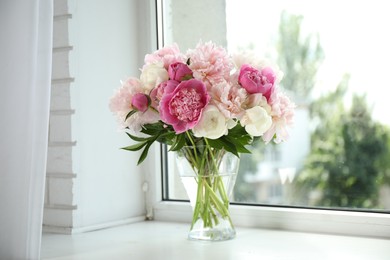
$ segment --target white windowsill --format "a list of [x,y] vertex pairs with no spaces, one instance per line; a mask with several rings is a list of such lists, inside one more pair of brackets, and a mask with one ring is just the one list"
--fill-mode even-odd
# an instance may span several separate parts
[[158,259],[187,259],[308,259],[314,259],[318,260],[325,259],[368,259],[381,260],[390,259],[390,240],[382,239],[346,236],[327,235],[321,234],[283,231],[267,229],[243,228],[237,227],[237,237],[233,240],[221,242],[198,242],[186,240],[189,224],[185,223],[146,221],[92,232],[70,235],[44,234],[42,240],[42,250],[41,255],[42,259]]
[[[355,212],[328,210],[306,209],[295,208],[254,206],[232,205],[229,208],[233,221],[237,226],[251,228],[257,228],[274,229],[290,231],[318,233],[325,234],[333,234],[349,236],[357,236],[390,239],[390,214]],[[192,211],[191,207],[188,203],[169,201],[163,201],[155,204],[153,211],[155,220],[177,222],[184,222],[192,218]]]

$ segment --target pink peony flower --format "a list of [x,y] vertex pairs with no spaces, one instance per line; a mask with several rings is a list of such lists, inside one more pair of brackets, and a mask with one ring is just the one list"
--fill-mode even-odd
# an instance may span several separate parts
[[221,81],[221,82],[212,86],[209,92],[212,98],[212,101],[224,115],[227,118],[240,118],[244,112],[244,110],[242,106],[246,100],[247,94],[246,90],[238,86],[232,86],[229,82]]
[[265,60],[259,59],[253,54],[245,53],[229,56],[226,49],[211,42],[204,43],[200,42],[196,47],[187,51],[186,55],[182,54],[176,44],[163,48],[145,56],[145,61],[138,79],[130,78],[123,82],[121,87],[110,100],[109,108],[116,116],[120,126],[132,132],[136,135],[149,136],[141,132],[145,124],[157,123],[163,131],[157,134],[161,134],[170,139],[158,138],[158,142],[173,143],[172,129],[178,134],[188,131],[196,138],[218,139],[227,134],[227,140],[235,134],[230,135],[229,130],[240,124],[245,130],[248,141],[255,137],[261,137],[266,144],[272,140],[277,143],[284,141],[288,138],[287,127],[292,124],[295,106],[285,94],[279,92],[277,87],[283,75],[276,65]]
[[274,89],[274,85],[276,77],[272,69],[270,68],[264,68],[260,71],[253,67],[247,64],[241,66],[239,75],[238,80],[241,86],[247,90],[247,92],[251,94],[256,93],[260,93],[268,99],[269,99]]
[[287,130],[287,126],[291,126],[293,123],[295,104],[283,93],[278,92],[274,92],[270,98],[270,104],[272,109],[271,113],[272,119],[272,125],[270,129],[262,136],[263,140],[267,143],[275,137],[274,142],[279,143],[287,140],[289,136]]
[[[158,113],[149,109],[145,108],[145,97],[148,103],[148,98],[145,92],[148,91],[143,88],[141,82],[137,79],[133,78],[129,78],[121,84],[122,85],[110,100],[109,107],[111,111],[115,114],[120,128],[125,128],[127,127],[135,133],[141,130],[142,125],[148,123],[153,123],[157,122],[160,118]],[[139,110],[126,120],[125,120],[128,113],[134,109]]]
[[159,110],[162,121],[173,126],[176,133],[181,133],[193,128],[198,122],[201,116],[204,107],[208,104],[210,97],[207,92],[206,87],[203,82],[195,79],[181,82],[176,88],[171,87],[166,89],[160,103]]
[[164,82],[163,82],[151,91],[150,96],[152,104],[151,104],[154,108],[158,109],[159,104],[164,94],[165,90],[168,90],[168,92],[172,92],[180,82],[173,80],[169,80]]
[[225,49],[221,47],[217,47],[214,43],[209,42],[207,43],[199,43],[195,49],[188,50],[187,55],[190,59],[190,63],[189,67],[193,72],[194,78],[198,79],[204,82],[208,89],[214,83],[218,82],[222,80],[229,80],[230,72],[233,67],[233,64]]
[[144,60],[145,62],[145,66],[155,63],[163,62],[165,69],[168,70],[168,66],[173,63],[178,62],[184,62],[186,61],[185,56],[181,53],[177,44],[173,44],[173,45],[165,47],[154,52],[154,53],[146,55]]
[[180,81],[185,80],[192,78],[192,72],[190,68],[185,64],[180,62],[176,62],[169,65],[168,70],[169,78],[172,80]]
[[[143,93],[144,89],[142,87],[141,83],[138,79],[134,78],[128,78],[127,80],[123,82],[121,88],[119,88],[112,98],[110,100],[109,107],[112,112],[116,114],[126,114],[132,110],[133,108],[131,104],[133,96],[138,93]],[[124,116],[123,119],[124,121]]]
[[280,82],[283,78],[284,74],[276,64],[266,59],[261,59],[254,54],[256,53],[249,51],[246,52],[242,52],[233,54],[232,57],[233,63],[238,71],[239,73],[240,68],[245,64],[247,64],[255,68],[260,71],[264,68],[271,68],[274,73],[276,78],[275,81],[276,84],[280,83]]
[[131,100],[131,104],[133,108],[139,111],[144,112],[147,110],[150,104],[150,99],[146,94],[140,93],[138,93],[134,95]]

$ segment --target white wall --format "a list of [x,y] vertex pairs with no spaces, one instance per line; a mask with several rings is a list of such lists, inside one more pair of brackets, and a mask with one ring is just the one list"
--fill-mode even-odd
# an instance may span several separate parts
[[[116,122],[108,107],[109,99],[120,85],[120,81],[129,76],[138,76],[145,52],[150,52],[153,47],[147,31],[150,24],[148,14],[155,14],[149,11],[148,6],[153,1],[137,0],[55,0],[55,4],[66,6],[70,17],[67,28],[71,49],[69,53],[69,76],[72,80],[69,87],[69,105],[72,112],[69,130],[64,127],[66,142],[54,143],[61,145],[72,144],[67,158],[63,157],[62,162],[68,159],[66,171],[74,176],[68,182],[54,186],[51,181],[48,186],[48,194],[60,194],[61,198],[70,197],[71,202],[62,199],[63,204],[52,205],[45,210],[46,230],[60,232],[55,226],[63,228],[64,232],[77,232],[122,223],[136,219],[143,219],[145,215],[145,200],[142,188],[145,174],[136,165],[138,154],[119,149],[132,143],[123,132],[119,132]],[[51,120],[52,125],[58,121]]]
[[73,157],[74,168],[78,175],[76,181],[75,200],[78,207],[74,220],[74,227],[82,227],[144,215],[144,200],[141,188],[143,180],[143,176],[136,164],[138,154],[128,152],[118,149],[130,143],[124,133],[118,133],[116,123],[108,108],[108,100],[119,86],[119,80],[131,75],[138,76],[140,65],[138,55],[137,1],[121,0],[112,1],[108,0],[71,1],[70,6],[74,11],[74,19],[70,29],[70,38],[75,42],[75,51],[70,65],[76,79],[71,94],[72,105],[76,111],[72,125],[72,131],[77,144]]

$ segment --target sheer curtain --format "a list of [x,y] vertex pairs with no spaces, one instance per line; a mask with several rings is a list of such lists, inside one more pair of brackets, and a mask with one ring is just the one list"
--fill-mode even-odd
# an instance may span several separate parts
[[0,259],[39,259],[41,237],[47,148],[50,93],[52,38],[53,0],[0,0]]

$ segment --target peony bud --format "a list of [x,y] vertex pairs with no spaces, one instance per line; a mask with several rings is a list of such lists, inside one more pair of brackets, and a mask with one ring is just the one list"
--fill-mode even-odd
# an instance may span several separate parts
[[150,104],[150,98],[145,94],[141,93],[137,93],[132,97],[131,104],[133,107],[139,111],[144,112],[147,110]]
[[179,81],[187,80],[192,78],[192,70],[185,64],[180,62],[176,62],[169,65],[168,70],[169,79],[174,80],[181,82]]

